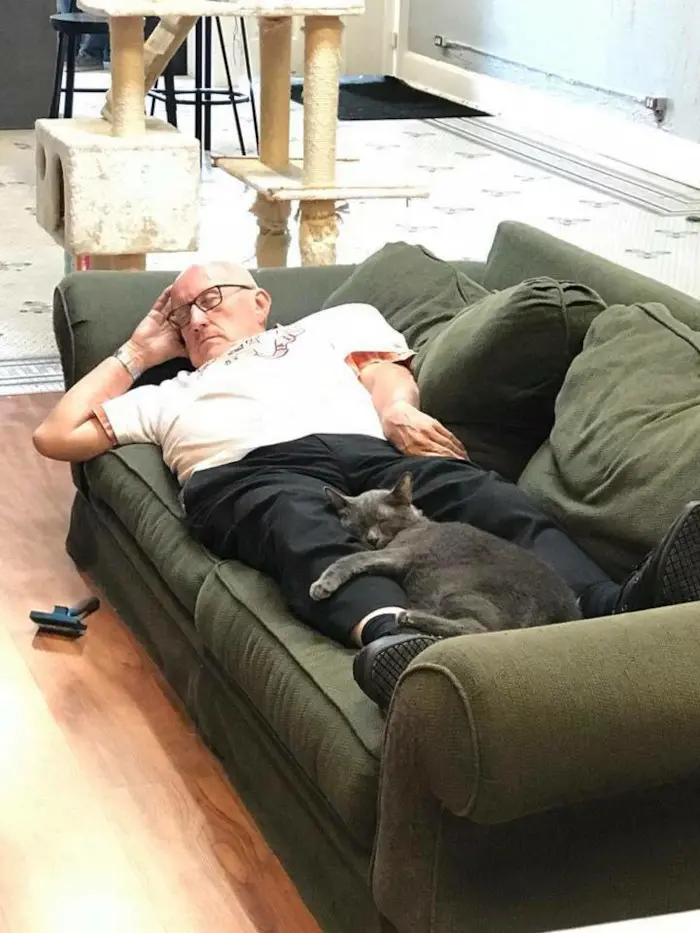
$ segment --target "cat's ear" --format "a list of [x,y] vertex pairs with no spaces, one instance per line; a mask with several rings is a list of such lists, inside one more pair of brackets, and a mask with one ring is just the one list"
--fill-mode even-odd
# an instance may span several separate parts
[[333,507],[338,513],[344,512],[349,507],[349,501],[342,493],[330,486],[324,486],[324,491],[326,496]]
[[399,479],[391,492],[391,496],[394,501],[402,505],[412,505],[412,474],[406,471]]

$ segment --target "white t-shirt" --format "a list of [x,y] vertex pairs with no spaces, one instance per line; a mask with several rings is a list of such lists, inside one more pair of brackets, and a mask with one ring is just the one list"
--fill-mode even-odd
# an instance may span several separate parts
[[183,372],[159,385],[138,387],[97,407],[95,413],[115,445],[148,441],[161,446],[164,460],[182,484],[196,471],[239,460],[257,448],[315,434],[358,434],[381,438],[385,437],[370,394],[357,379],[363,366],[378,360],[403,361],[413,357],[402,335],[395,331],[372,305],[349,304],[315,313],[291,325],[278,327],[237,342],[228,351],[193,372]]

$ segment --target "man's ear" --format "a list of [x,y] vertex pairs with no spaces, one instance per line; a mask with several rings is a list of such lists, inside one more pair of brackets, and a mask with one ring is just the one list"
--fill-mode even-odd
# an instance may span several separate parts
[[397,503],[403,505],[412,505],[412,474],[406,471],[399,479],[391,491],[391,498]]
[[332,487],[328,486],[324,486],[324,491],[329,501],[335,510],[340,514],[344,512],[348,507],[349,503],[347,497]]
[[263,289],[257,288],[255,295],[255,299],[258,318],[263,325],[266,324],[271,308],[272,299],[268,292]]

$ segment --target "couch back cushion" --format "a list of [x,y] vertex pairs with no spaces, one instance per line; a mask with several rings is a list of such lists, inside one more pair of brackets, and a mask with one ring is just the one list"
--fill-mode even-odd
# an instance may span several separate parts
[[688,327],[660,303],[649,303],[611,307],[599,315],[590,327],[581,353],[573,360],[556,401],[555,423],[549,439],[534,456],[520,479],[520,486],[532,494],[606,570],[619,579],[632,569],[658,540],[686,501],[700,497],[699,441],[700,421],[700,314],[695,317],[695,328]]
[[355,302],[373,304],[393,328],[403,334],[411,348],[417,351],[423,347],[461,312],[488,294],[485,288],[472,279],[455,264],[439,259],[424,247],[399,242],[388,244],[360,264],[343,284],[332,293],[324,303],[324,308]]
[[621,304],[626,305],[638,302],[657,302],[666,306],[674,316],[692,328],[700,315],[700,302],[692,297],[677,290],[527,225],[506,220],[499,225],[488,258],[485,271],[480,281],[491,291],[510,287],[529,277],[542,276],[583,282],[600,294],[607,305]]
[[588,327],[605,306],[600,296],[585,286],[541,276],[489,295],[458,315],[419,351],[415,366],[423,409],[450,427],[464,442],[476,462],[495,469],[515,481],[530,458],[547,437],[553,424],[554,402],[570,364],[581,349]]

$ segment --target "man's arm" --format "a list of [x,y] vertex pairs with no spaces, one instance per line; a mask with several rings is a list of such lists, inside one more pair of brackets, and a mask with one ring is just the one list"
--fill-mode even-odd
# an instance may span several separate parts
[[70,461],[84,461],[97,456],[110,448],[114,443],[93,413],[94,409],[106,401],[124,393],[131,387],[133,380],[126,368],[118,359],[111,357],[102,362],[69,390],[34,433],[33,441],[38,453],[52,459]]
[[370,393],[387,439],[405,454],[443,456],[465,459],[467,455],[464,447],[456,437],[436,420],[420,411],[419,390],[407,363],[375,361],[363,367],[359,375],[360,382]]
[[[125,365],[113,356],[102,362],[69,390],[34,433],[33,441],[38,453],[52,459],[77,462],[94,458],[115,444],[93,411],[107,401],[124,394],[132,385],[133,379]],[[181,353],[183,348],[178,334],[169,322],[167,313],[170,290],[168,287],[159,297],[150,312],[138,326],[123,348],[130,369],[142,371]]]

